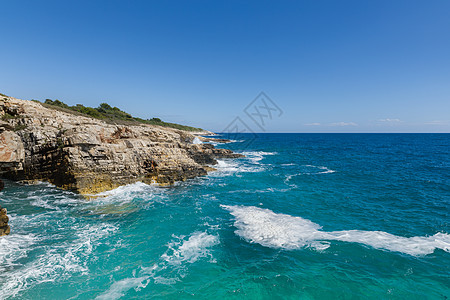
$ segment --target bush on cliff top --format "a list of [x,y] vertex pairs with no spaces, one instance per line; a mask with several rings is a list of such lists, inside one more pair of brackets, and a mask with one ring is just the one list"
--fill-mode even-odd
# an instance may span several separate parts
[[125,112],[116,107],[112,107],[106,103],[101,103],[98,108],[87,107],[83,105],[79,104],[74,106],[70,106],[59,100],[46,99],[43,105],[47,107],[62,110],[66,112],[75,112],[95,118],[113,122],[124,122],[141,123],[153,125],[157,125],[165,127],[169,127],[182,130],[189,131],[202,131],[202,129],[184,125],[162,121],[160,118],[144,119],[134,117],[128,113]]

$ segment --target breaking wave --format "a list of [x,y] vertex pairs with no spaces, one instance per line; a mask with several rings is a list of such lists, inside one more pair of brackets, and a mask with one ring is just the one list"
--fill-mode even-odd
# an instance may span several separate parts
[[278,153],[274,152],[256,151],[245,151],[241,153],[253,163],[257,163],[263,159],[264,159],[265,156],[271,155],[275,155]]
[[134,196],[139,195],[143,193],[152,191],[154,190],[154,186],[146,184],[142,182],[135,182],[135,183],[124,185],[112,190],[107,191],[99,193],[93,196],[100,197],[107,197],[111,198],[118,197],[129,199],[132,199]]
[[254,151],[244,152],[241,153],[246,157],[242,159],[221,159],[217,160],[218,164],[211,166],[217,169],[217,171],[212,173],[213,175],[218,176],[226,176],[231,175],[235,173],[246,173],[261,172],[266,169],[267,165],[261,163],[260,161],[267,155],[273,155],[278,154],[274,152]]
[[266,247],[287,249],[289,250],[309,247],[321,250],[325,249],[329,247],[329,241],[338,241],[358,243],[373,247],[374,248],[403,253],[415,256],[424,255],[433,253],[435,249],[439,249],[450,252],[450,235],[445,233],[438,233],[432,236],[403,237],[394,235],[381,231],[368,231],[356,230],[334,231],[329,232],[321,231],[321,226],[306,219],[285,214],[278,214],[268,209],[264,209],[252,206],[228,206],[222,205],[222,207],[230,212],[235,218],[236,234],[251,243],[257,243]]
[[218,163],[216,165],[212,166],[218,170],[212,174],[218,176],[223,176],[230,175],[236,173],[243,173],[260,172],[264,170],[265,169],[261,166],[257,165],[250,165],[243,163],[240,161],[232,159],[229,159],[225,160],[217,160]]
[[156,185],[150,185],[140,182],[121,186],[115,189],[94,195],[95,200],[85,204],[84,209],[87,213],[94,214],[104,214],[108,215],[115,214],[125,214],[137,211],[139,207],[152,205],[154,203],[162,203],[168,199],[164,189]]

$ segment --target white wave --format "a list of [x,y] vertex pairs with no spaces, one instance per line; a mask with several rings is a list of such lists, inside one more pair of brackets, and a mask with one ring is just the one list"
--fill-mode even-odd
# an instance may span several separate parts
[[12,234],[0,238],[0,274],[19,265],[17,261],[23,258],[27,257],[30,247],[32,244],[36,243],[36,236],[32,234],[23,235],[21,234]]
[[34,189],[24,191],[22,195],[19,191],[19,193],[15,193],[9,198],[17,201],[21,201],[18,199],[22,199],[26,197],[27,200],[30,201],[29,204],[37,207],[41,207],[47,210],[59,211],[64,208],[60,205],[73,204],[78,204],[81,200],[78,196],[73,193],[69,191],[57,190],[59,191],[49,192],[47,188],[46,190],[40,189],[38,190]]
[[[6,267],[12,269],[4,273],[0,281],[2,294],[1,296],[5,298],[17,296],[20,292],[27,289],[31,286],[47,282],[52,282],[61,279],[68,279],[74,274],[78,274],[86,275],[89,271],[87,265],[90,259],[95,259],[95,257],[91,257],[92,250],[102,242],[98,241],[118,229],[114,226],[106,224],[93,226],[87,225],[82,228],[73,228],[77,232],[76,239],[69,243],[65,243],[49,246],[44,237],[22,236],[13,233],[5,239],[1,238],[1,243],[7,243],[5,250],[0,251],[1,261],[6,261]],[[32,260],[24,264],[20,262],[19,258],[27,258],[27,253],[34,250],[41,253]],[[8,256],[9,250],[17,250],[18,253]]]
[[236,172],[239,170],[238,165],[239,164],[235,161],[227,160],[228,161],[222,160],[217,160],[217,165],[215,165],[216,169],[217,169],[224,172]]
[[203,142],[197,137],[195,137],[192,142],[194,144],[203,144]]
[[208,257],[213,258],[208,248],[213,246],[219,243],[219,240],[217,236],[208,234],[205,232],[194,232],[187,240],[182,239],[184,238],[176,237],[179,240],[170,242],[168,251],[162,255],[163,260],[167,261],[170,264],[175,265],[179,265],[184,262],[193,263],[202,257]]
[[125,295],[125,292],[131,289],[139,290],[141,288],[145,288],[152,279],[155,284],[163,284],[168,285],[173,284],[180,280],[177,276],[172,278],[164,277],[163,275],[167,276],[167,269],[171,267],[178,271],[177,275],[181,277],[185,276],[183,271],[186,263],[190,264],[195,262],[200,258],[209,257],[211,262],[213,258],[209,250],[210,247],[219,244],[219,240],[217,236],[209,234],[206,232],[195,232],[187,238],[174,236],[174,240],[168,244],[168,249],[161,257],[159,262],[150,267],[141,267],[143,276],[127,278],[113,283],[107,291],[97,297],[96,299],[117,299]]
[[51,205],[47,199],[44,198],[46,197],[33,196],[35,197],[29,197],[30,200],[35,199],[29,203],[34,206],[41,207],[52,210],[59,210],[59,207],[57,206]]
[[[95,201],[91,201],[89,204],[98,207],[94,210],[102,209],[102,206],[109,205],[111,207],[103,207],[107,211],[113,212],[115,211],[119,212],[123,210],[126,211],[132,211],[136,208],[130,207],[122,207],[117,206],[117,203],[124,205],[128,204],[132,202],[137,198],[147,201],[151,201],[159,199],[158,197],[165,195],[165,190],[156,185],[149,185],[142,182],[138,182],[122,186],[115,189],[99,193],[95,195]],[[115,205],[117,209],[113,209],[115,207],[110,205]]]
[[[160,262],[149,268],[142,268],[146,274],[148,274],[158,282],[174,282],[179,280],[179,277],[171,278],[162,277],[168,272],[164,271],[168,268],[176,269],[179,276],[184,277],[184,271],[187,265],[194,263],[201,258],[209,258],[209,262],[215,262],[214,258],[210,250],[210,248],[220,243],[218,236],[210,234],[206,232],[200,232],[198,231],[191,234],[188,238],[184,236],[174,236],[174,239],[167,245],[168,249],[160,256]],[[158,273],[163,270],[162,274]]]
[[324,166],[304,165],[307,167],[316,168],[320,170],[323,170],[318,172],[312,172],[306,174],[324,174],[337,172],[334,170],[332,170]]
[[63,197],[59,198],[56,198],[53,202],[53,204],[55,204],[59,211],[60,207],[57,205],[76,205],[81,203],[82,201],[84,204],[84,200],[81,199],[76,197]]
[[104,299],[107,300],[112,299],[110,300],[118,299],[125,296],[125,292],[133,288],[136,290],[138,290],[147,286],[149,282],[149,276],[144,276],[138,278],[134,277],[130,278],[126,278],[122,280],[113,283],[107,291],[100,295],[95,298],[100,300]]
[[230,139],[228,143],[234,143],[243,142],[246,140],[235,140],[231,139],[231,141]]
[[99,193],[93,196],[107,197],[110,196],[117,196],[117,195],[121,196],[132,193],[132,194],[137,193],[141,193],[149,190],[153,186],[144,183],[142,182],[135,182],[135,183],[124,185],[112,190],[107,191]]
[[333,170],[332,170],[324,166],[304,165],[303,166],[303,167],[307,167],[308,169],[312,169],[312,170],[304,172],[297,173],[295,174],[287,175],[285,181],[286,183],[290,181],[293,177],[304,175],[310,175],[325,174],[334,173],[337,171]]
[[256,151],[245,151],[241,153],[246,156],[245,157],[254,163],[257,163],[262,160],[265,156],[270,155],[275,155],[278,153],[274,152]]
[[281,214],[277,214],[267,209],[263,209],[252,206],[248,207],[244,206],[226,206],[222,205],[222,207],[228,210],[236,219],[234,224],[237,229],[236,234],[253,243],[258,243],[267,247],[293,249],[304,247],[311,241],[316,240],[318,231],[321,227],[317,224],[305,219]]
[[255,172],[259,172],[263,170],[263,167],[259,166],[251,165],[247,165],[244,163],[240,161],[232,159],[228,159],[224,160],[217,160],[218,164],[211,166],[217,169],[217,171],[211,173],[216,176],[230,175],[234,173],[242,173]]
[[307,247],[312,247],[321,250],[326,249],[329,245],[328,241],[336,241],[353,242],[367,245],[377,249],[381,249],[403,253],[415,256],[433,253],[435,249],[441,249],[450,253],[450,235],[445,233],[438,233],[432,236],[419,236],[407,238],[407,237],[396,236],[382,231],[365,231],[357,230],[335,231],[329,232],[321,231],[321,226],[306,219],[285,214],[278,214],[268,209],[264,209],[252,206],[248,207],[244,206],[222,206],[222,207],[228,210],[235,217],[235,221],[234,225],[237,229],[235,233],[246,240],[252,243],[258,243],[265,247],[289,249],[297,249]]

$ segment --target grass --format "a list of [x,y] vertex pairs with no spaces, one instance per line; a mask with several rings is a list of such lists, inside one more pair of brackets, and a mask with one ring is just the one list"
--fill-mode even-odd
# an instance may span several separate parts
[[[116,107],[112,107],[106,103],[102,103],[96,108],[89,107],[79,104],[74,106],[70,106],[59,100],[46,99],[42,104],[45,107],[83,116],[87,116],[105,121],[111,123],[117,123],[133,125],[137,123],[155,125],[183,130],[186,131],[203,131],[203,129],[169,122],[165,122],[158,118],[146,119],[135,117],[123,111]],[[32,101],[39,102],[39,101],[33,99]]]

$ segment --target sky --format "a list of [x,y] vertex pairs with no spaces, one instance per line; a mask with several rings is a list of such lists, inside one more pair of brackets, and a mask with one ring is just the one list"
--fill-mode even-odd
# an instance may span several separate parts
[[[80,104],[96,107],[104,101],[141,118],[159,117],[164,120],[200,127],[218,132],[223,131],[238,118],[249,131],[260,132],[450,132],[450,0],[418,1],[414,0],[342,1],[329,0],[287,1],[136,1],[45,1],[0,0],[2,23],[0,27],[0,92],[21,99],[58,99],[70,105]],[[259,108],[259,115],[266,116],[263,125],[248,111]],[[264,92],[266,108],[258,104],[260,92]],[[268,112],[267,105],[279,109]]]

